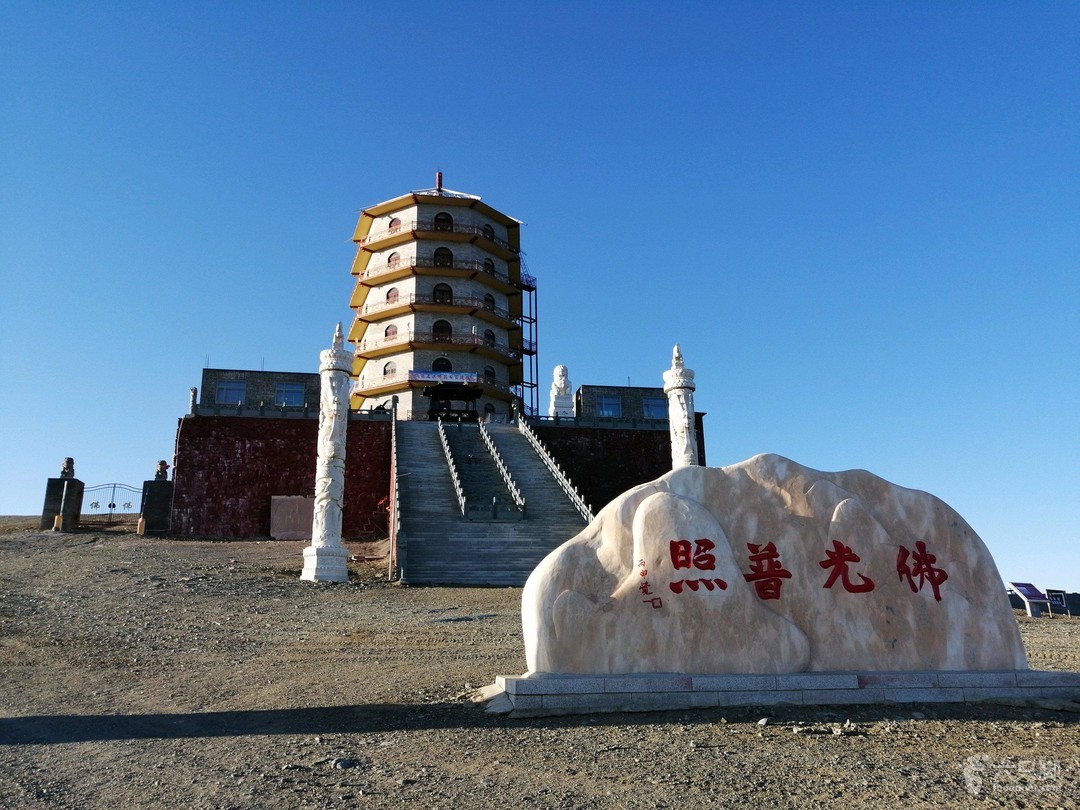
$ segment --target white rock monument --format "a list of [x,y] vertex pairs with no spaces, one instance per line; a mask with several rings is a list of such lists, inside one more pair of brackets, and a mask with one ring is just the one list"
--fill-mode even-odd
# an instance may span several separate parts
[[300,579],[311,581],[348,582],[347,551],[342,544],[341,534],[347,430],[349,411],[350,374],[352,366],[352,353],[345,349],[341,324],[337,323],[331,349],[320,352],[321,387],[314,511],[312,527],[312,544],[303,550],[304,564]]
[[694,392],[696,387],[694,383],[695,371],[685,368],[680,346],[676,344],[673,350],[672,367],[663,373],[664,391],[667,396],[669,405],[669,426],[673,469],[698,465],[698,458],[694,403]]
[[568,417],[573,418],[575,414],[572,392],[572,384],[568,375],[568,368],[564,365],[560,364],[555,366],[553,374],[553,381],[550,389],[549,408],[549,417]]
[[681,673],[792,673],[808,671],[1026,670],[1025,652],[994,561],[979,537],[955,510],[928,493],[902,488],[864,471],[819,472],[776,455],[762,455],[722,469],[688,465],[627,492],[610,503],[584,531],[551,553],[532,573],[523,592],[523,628],[529,672],[576,674]]

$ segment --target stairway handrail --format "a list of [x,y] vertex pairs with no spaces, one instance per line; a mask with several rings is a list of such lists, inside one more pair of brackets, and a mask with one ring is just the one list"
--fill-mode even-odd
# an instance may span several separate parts
[[510,473],[483,422],[479,423],[480,434],[490,454],[498,467],[500,474],[514,501],[520,510],[524,513],[526,506],[525,499]]
[[437,420],[437,427],[440,440],[448,466],[459,505],[463,517],[467,517],[467,501],[450,447],[444,426],[443,420],[440,416]]
[[566,475],[562,472],[561,468],[554,460],[546,448],[527,423],[524,416],[519,415],[517,420],[518,430],[525,436],[579,513],[587,523],[591,523],[595,517],[592,510]]

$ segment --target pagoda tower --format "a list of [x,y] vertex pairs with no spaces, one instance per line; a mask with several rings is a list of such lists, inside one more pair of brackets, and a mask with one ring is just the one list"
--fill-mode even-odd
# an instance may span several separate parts
[[475,196],[443,188],[440,171],[434,189],[419,190],[362,210],[353,238],[358,247],[351,271],[357,281],[349,304],[356,314],[347,339],[354,344],[352,408],[390,408],[391,398],[397,395],[399,419],[427,419],[438,415],[510,417],[513,408],[537,412],[536,281],[524,270],[520,245],[520,222],[494,209]]

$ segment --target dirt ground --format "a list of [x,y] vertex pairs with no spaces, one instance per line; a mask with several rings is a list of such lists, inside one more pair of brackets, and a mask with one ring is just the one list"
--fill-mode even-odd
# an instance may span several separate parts
[[[412,806],[442,808],[948,807],[1077,808],[1080,804],[1080,714],[1027,706],[906,706],[715,710],[514,720],[485,714],[467,700],[472,690],[525,668],[519,618],[520,589],[431,589],[390,586],[381,565],[353,561],[351,582],[337,585],[300,582],[302,542],[222,543],[148,539],[109,531],[40,532],[33,520],[0,517],[0,808],[323,808]],[[1019,619],[1032,668],[1080,670],[1080,619]]]

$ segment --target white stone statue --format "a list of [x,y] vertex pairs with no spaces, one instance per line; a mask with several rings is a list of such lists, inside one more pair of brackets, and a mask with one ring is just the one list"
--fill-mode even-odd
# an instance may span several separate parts
[[352,365],[352,353],[345,349],[341,324],[337,323],[332,348],[320,353],[321,388],[314,512],[312,528],[312,545],[304,549],[304,566],[301,576],[302,580],[348,582],[347,551],[342,544],[341,535],[347,428],[349,413],[350,376]]
[[189,390],[189,415],[195,415],[196,411],[197,388],[192,386]]
[[664,389],[669,401],[669,427],[673,469],[698,465],[697,443],[694,405],[695,371],[685,368],[680,346],[676,344],[673,351],[672,367],[663,373]]
[[554,367],[553,380],[550,390],[549,409],[549,416],[570,417],[575,417],[572,393],[572,384],[569,378],[567,366],[560,364]]

